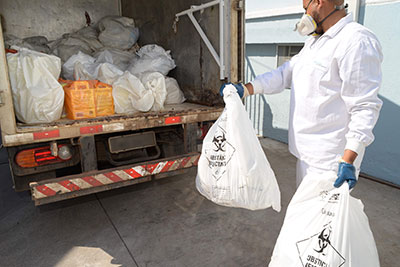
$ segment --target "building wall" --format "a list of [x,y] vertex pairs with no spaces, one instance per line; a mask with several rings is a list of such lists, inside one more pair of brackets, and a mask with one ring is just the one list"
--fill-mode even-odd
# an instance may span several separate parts
[[[400,95],[397,91],[400,80],[398,73],[398,65],[400,41],[400,24],[397,17],[400,11],[400,0],[364,0],[360,3],[360,10],[358,16],[358,21],[373,31],[377,36],[383,46],[384,60],[382,65],[383,77],[383,82],[379,97],[384,101],[380,117],[374,131],[376,139],[372,145],[367,148],[362,167],[362,172],[370,175],[400,185],[400,137]],[[301,12],[295,13],[291,7],[301,4],[300,0],[271,1],[255,0],[247,0],[246,5],[247,18],[246,23],[246,81],[250,81],[257,75],[261,74],[277,67],[276,46],[280,44],[292,44],[304,42],[304,38],[299,36],[293,29],[295,24],[301,16]],[[289,89],[285,89],[283,93],[275,95],[263,95],[251,96],[246,99],[246,106],[258,134],[272,138],[280,141],[287,142],[287,137],[290,95]],[[280,9],[292,12],[290,15],[280,15],[269,17],[262,17],[262,9],[271,10],[271,14]],[[357,1],[345,1],[353,5],[353,11]]]
[[362,168],[363,172],[389,181],[396,184],[400,184],[400,99],[399,87],[400,85],[399,66],[400,52],[399,54],[400,42],[400,25],[398,17],[400,13],[400,1],[373,1],[377,4],[368,4],[367,0],[367,4],[361,6],[360,11],[359,22],[366,26],[376,34],[382,45],[384,57],[382,66],[383,78],[382,87],[380,93],[380,97],[383,101],[383,105],[379,119],[374,131],[376,139],[367,149]]
[[[289,108],[290,92],[287,88],[283,93],[275,95],[255,95],[247,97],[245,101],[246,107],[249,113],[257,133],[262,136],[266,136],[284,142],[288,143],[287,131],[289,116]],[[275,68],[277,64],[277,58],[276,56],[277,44],[247,44],[246,49],[246,61],[245,66],[247,81],[254,79],[258,75]]]

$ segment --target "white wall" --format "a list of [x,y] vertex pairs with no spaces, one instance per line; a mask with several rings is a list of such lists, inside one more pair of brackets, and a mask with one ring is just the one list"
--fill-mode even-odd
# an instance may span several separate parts
[[[396,184],[400,184],[400,166],[399,162],[400,156],[400,95],[398,90],[400,82],[399,69],[400,25],[398,18],[400,11],[400,0],[347,0],[352,10],[358,1],[360,5],[360,12],[357,20],[373,31],[377,36],[383,46],[384,61],[382,65],[383,77],[382,87],[379,96],[384,102],[380,117],[374,131],[376,139],[372,145],[367,148],[361,170],[368,174]],[[300,0],[273,1],[253,0],[246,0],[247,12],[252,12],[252,19],[246,19],[246,68],[247,80],[251,80],[253,76],[270,70],[276,67],[276,60],[271,54],[265,52],[280,43],[293,43],[302,42],[298,35],[292,32],[293,26],[302,13],[285,16],[261,17],[254,18],[254,14],[269,13],[261,11],[264,9],[269,10],[274,9],[273,13],[279,13],[276,9],[288,10],[288,7],[299,4]],[[285,90],[282,94],[272,96],[268,95],[250,96],[246,101],[246,106],[258,134],[287,142],[287,136],[289,109],[289,90]]]

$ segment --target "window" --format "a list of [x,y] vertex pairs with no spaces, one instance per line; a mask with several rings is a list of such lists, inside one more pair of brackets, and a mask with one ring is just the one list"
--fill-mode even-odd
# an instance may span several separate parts
[[302,44],[297,44],[299,45],[278,45],[277,48],[277,67],[281,66],[281,65],[287,61],[288,61],[294,56],[299,53],[303,46]]

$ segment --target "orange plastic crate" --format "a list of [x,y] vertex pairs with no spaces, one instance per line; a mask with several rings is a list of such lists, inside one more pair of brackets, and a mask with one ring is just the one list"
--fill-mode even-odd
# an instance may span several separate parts
[[68,119],[74,119],[94,118],[100,116],[105,116],[114,114],[114,107],[112,93],[112,86],[107,84],[102,83],[96,80],[92,80],[88,81],[59,81],[64,84],[63,88],[65,93],[65,107]]
[[104,83],[98,82],[96,85],[95,93],[95,97],[96,115],[99,116],[106,116],[114,114],[114,108],[112,92],[112,86]]

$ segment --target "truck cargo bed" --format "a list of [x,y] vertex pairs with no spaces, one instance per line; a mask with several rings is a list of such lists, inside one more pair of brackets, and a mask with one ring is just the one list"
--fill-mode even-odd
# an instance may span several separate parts
[[117,114],[105,117],[99,117],[91,119],[73,120],[65,118],[59,120],[52,123],[44,124],[29,124],[17,123],[17,134],[6,135],[4,145],[9,146],[60,139],[78,137],[87,134],[93,135],[107,133],[136,130],[144,129],[169,125],[191,123],[216,120],[224,108],[220,106],[214,107],[190,103],[183,103],[175,105],[166,105],[162,111],[155,112],[151,111],[146,113],[140,112],[132,114]]

